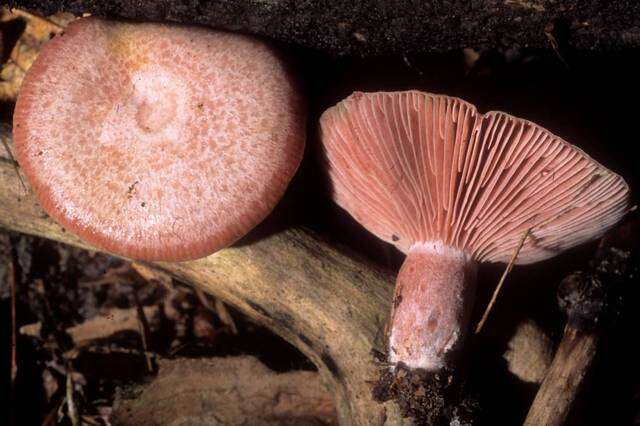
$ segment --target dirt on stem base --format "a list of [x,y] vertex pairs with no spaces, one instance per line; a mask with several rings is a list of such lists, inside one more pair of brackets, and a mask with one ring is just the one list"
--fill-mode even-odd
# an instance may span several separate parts
[[400,363],[393,370],[387,367],[381,370],[380,378],[373,386],[373,396],[376,401],[383,402],[394,400],[398,403],[402,415],[406,417],[412,417],[415,425],[472,425],[479,410],[479,404],[475,398],[464,393],[464,384],[456,380],[458,373],[451,369],[446,368],[435,373],[420,369],[411,369]]

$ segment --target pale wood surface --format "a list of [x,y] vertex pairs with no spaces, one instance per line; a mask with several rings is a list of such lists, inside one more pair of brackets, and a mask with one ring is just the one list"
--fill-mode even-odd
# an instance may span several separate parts
[[595,355],[599,338],[599,333],[593,332],[585,332],[568,325],[565,330],[563,338],[559,346],[553,361],[529,411],[524,426],[546,425],[551,426],[559,426],[565,424],[575,400],[584,381],[587,373]]

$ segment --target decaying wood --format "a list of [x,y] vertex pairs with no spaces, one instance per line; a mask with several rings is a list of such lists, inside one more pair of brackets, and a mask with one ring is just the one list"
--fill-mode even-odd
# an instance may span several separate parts
[[[382,331],[387,320],[393,289],[391,276],[341,251],[311,232],[301,228],[291,228],[240,244],[203,259],[181,263],[159,263],[153,264],[178,278],[220,298],[280,335],[306,354],[318,368],[325,383],[336,397],[339,416],[343,424],[387,424],[401,424],[396,405],[389,403],[382,405],[373,401],[369,382],[378,377],[378,368],[371,349],[382,350]],[[30,189],[22,185],[18,175],[17,165],[0,144],[0,227],[43,237],[86,248],[86,244],[67,232],[44,213]],[[10,148],[11,142],[6,131],[2,137]]]
[[597,355],[599,343],[605,330],[612,325],[620,307],[625,287],[637,284],[638,267],[631,252],[619,249],[604,243],[600,248],[589,270],[585,272],[579,271],[567,276],[562,282],[558,291],[558,299],[560,307],[567,316],[567,322],[562,339],[549,369],[530,408],[525,422],[526,426],[543,425],[563,425],[579,404],[578,400],[585,388],[594,359]]
[[[97,340],[107,338],[117,333],[126,332],[132,332],[139,333],[138,309],[134,308],[121,309],[119,308],[112,308],[84,322],[69,328],[65,330],[72,339],[74,348],[73,351],[90,344]],[[36,338],[40,337],[42,323],[38,322],[20,327],[20,334]],[[154,318],[159,315],[160,311],[158,306],[146,306],[143,308],[146,318]]]
[[568,325],[565,330],[564,334],[553,361],[532,405],[525,422],[525,426],[546,425],[552,426],[564,424],[574,403],[595,355],[599,338],[599,333],[584,332]]
[[150,384],[142,386],[133,399],[117,398],[111,420],[114,425],[203,424],[238,425],[336,425],[334,406],[330,393],[322,386],[318,373],[309,371],[293,371],[279,374],[269,369],[252,355],[224,358],[160,360],[158,375]]
[[514,334],[509,341],[507,351],[503,354],[503,358],[507,361],[508,370],[522,381],[529,383],[535,383],[539,384],[544,378],[553,358],[553,342],[537,324],[532,319],[528,319],[519,324]]

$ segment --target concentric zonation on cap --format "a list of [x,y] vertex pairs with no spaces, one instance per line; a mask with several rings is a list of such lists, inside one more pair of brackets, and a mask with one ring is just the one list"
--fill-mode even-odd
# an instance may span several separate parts
[[628,211],[629,188],[624,180],[592,159],[579,149],[535,124],[501,112],[479,113],[474,106],[457,98],[414,91],[383,93],[355,93],[324,113],[321,119],[322,140],[336,201],[370,231],[406,252],[416,242],[437,241],[465,251],[480,261],[508,261],[526,230],[531,228],[531,232],[518,257],[519,263],[529,263],[551,257],[561,251],[601,235]]
[[89,17],[72,23],[65,32],[47,44],[27,75],[16,106],[14,128],[18,160],[48,214],[94,245],[129,257],[153,260],[182,260],[201,257],[236,241],[264,218],[277,203],[300,163],[304,145],[305,121],[303,103],[283,61],[267,44],[246,36],[199,28],[154,24],[112,22]]

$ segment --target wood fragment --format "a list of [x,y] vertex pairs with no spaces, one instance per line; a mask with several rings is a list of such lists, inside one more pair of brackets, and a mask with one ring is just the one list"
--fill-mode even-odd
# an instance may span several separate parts
[[134,289],[133,295],[134,293],[136,307],[137,319],[139,327],[139,332],[141,340],[143,351],[145,355],[145,359],[148,373],[153,373],[153,365],[151,357],[149,354],[148,345],[148,337],[150,334],[150,330],[149,323],[139,299],[135,290]]
[[510,339],[508,343],[508,348],[502,356],[507,363],[508,370],[523,382],[540,384],[544,378],[550,366],[553,359],[554,347],[552,341],[538,325],[532,319],[526,319],[519,324],[514,334]]
[[[139,328],[137,318],[137,309],[132,308],[126,309],[113,308],[103,312],[96,316],[65,330],[71,338],[76,349],[85,347],[93,343],[97,340],[105,339],[114,334],[122,332],[139,332]],[[41,323],[38,322],[20,327],[20,334],[36,338],[40,338]],[[143,309],[146,318],[153,318],[159,315],[159,308],[156,306],[145,306]]]
[[19,167],[17,162],[14,157],[12,152],[10,149],[6,139],[0,136],[0,140],[6,152],[7,157],[14,167],[15,172],[25,192],[29,191],[28,190],[23,178],[19,172]]
[[238,330],[233,318],[229,312],[226,308],[224,303],[219,299],[215,299],[215,311],[222,322],[227,326],[228,326],[232,334],[238,334]]
[[12,389],[15,388],[15,381],[18,373],[17,352],[17,333],[16,310],[16,269],[15,264],[16,262],[14,249],[12,247],[7,273],[7,278],[9,281],[11,296],[11,352],[11,373],[10,371]]
[[158,376],[149,384],[140,387],[134,399],[121,398],[116,402],[112,420],[115,425],[199,424],[252,425],[333,425],[337,424],[334,404],[331,395],[323,385],[317,372],[307,371],[295,371],[277,373],[269,369],[256,358],[249,355],[223,358],[160,360]]
[[58,405],[60,404],[55,404],[51,409],[46,415],[43,420],[42,422],[43,426],[51,426],[56,425],[58,424],[57,420],[58,414]]
[[172,281],[170,276],[166,273],[157,269],[148,266],[142,263],[137,262],[133,261],[130,265],[133,270],[145,280],[152,282],[156,282],[160,284],[167,289],[171,291],[173,290]]
[[67,413],[71,422],[72,426],[79,426],[79,421],[73,393],[74,387],[71,370],[68,367],[66,375],[66,393],[65,402],[66,400]]
[[10,354],[11,362],[10,368],[11,386],[11,390],[9,400],[9,419],[11,425],[15,425],[16,414],[15,409],[16,405],[15,396],[15,389],[18,370],[17,347],[17,333],[16,310],[16,283],[17,279],[16,274],[16,265],[17,261],[16,257],[15,248],[11,245],[9,252],[9,256],[8,267],[6,273],[7,280],[9,281],[10,290],[11,330],[11,350]]
[[589,373],[605,328],[611,326],[617,306],[620,302],[625,286],[636,284],[638,268],[631,259],[631,252],[601,245],[590,271],[573,273],[564,279],[558,290],[558,299],[561,307],[567,315],[567,323],[564,330],[564,334],[550,367],[531,406],[524,424],[528,426],[541,425],[561,425],[565,424],[589,378]]
[[38,21],[40,23],[49,27],[51,32],[58,33],[64,31],[64,26],[58,24],[51,19],[16,8],[13,8],[10,10],[13,15],[24,18],[28,20]]
[[524,424],[525,426],[548,425],[563,425],[568,417],[571,407],[575,401],[578,392],[585,380],[586,373],[590,366],[596,353],[599,337],[599,333],[585,333],[570,326],[566,326],[564,335],[552,363],[531,407]]
[[560,52],[560,47],[558,42],[553,34],[554,29],[554,25],[551,23],[544,27],[544,33],[547,38],[552,49],[560,61],[566,68],[569,72],[571,69],[569,65],[563,57]]

